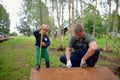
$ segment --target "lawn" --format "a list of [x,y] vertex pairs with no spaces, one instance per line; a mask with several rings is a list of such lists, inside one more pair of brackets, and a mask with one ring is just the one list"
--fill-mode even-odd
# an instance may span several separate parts
[[[0,43],[0,80],[29,80],[31,68],[35,67],[35,48],[34,44],[35,42],[35,38],[33,36],[29,37],[23,36],[19,36],[21,37],[13,37],[7,40]],[[115,54],[116,53],[111,53],[101,52],[99,61],[98,61],[96,66],[105,66],[109,68],[118,76],[120,76],[120,72],[118,72],[115,70],[119,69],[120,65],[119,60],[120,62],[120,56]],[[59,58],[60,55],[66,52],[64,51],[60,51],[58,50],[59,46],[59,40],[57,39],[53,39],[55,40],[51,40],[51,46],[50,44],[48,51],[49,49],[50,59],[50,63],[52,68],[57,67],[64,67],[64,65],[60,63]],[[97,43],[99,48],[105,48],[105,38],[100,38],[102,39],[96,39]],[[61,42],[65,45],[63,46],[66,47],[68,43],[68,37],[65,37],[63,41]],[[45,68],[44,60],[42,60],[42,64],[41,67],[44,68]],[[109,43],[111,43],[110,41]]]

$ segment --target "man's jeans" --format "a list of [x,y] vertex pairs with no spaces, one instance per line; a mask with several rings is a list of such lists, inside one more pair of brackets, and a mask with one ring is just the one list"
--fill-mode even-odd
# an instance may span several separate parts
[[[73,52],[71,54],[71,58],[70,58],[72,65],[72,67],[80,67],[80,64],[81,60],[85,53],[84,54],[80,52],[79,53]],[[88,59],[86,61],[87,67],[93,67],[98,60],[100,51],[98,50],[100,49],[97,49],[94,55],[93,55]],[[64,54],[60,56],[60,61],[66,65],[67,64],[66,55]]]

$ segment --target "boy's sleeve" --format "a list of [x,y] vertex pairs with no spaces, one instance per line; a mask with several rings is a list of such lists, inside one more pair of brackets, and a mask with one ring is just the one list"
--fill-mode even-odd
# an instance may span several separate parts
[[47,48],[50,44],[50,40],[48,36],[48,40],[46,44]]
[[37,38],[39,34],[39,31],[37,29],[34,33],[34,36]]

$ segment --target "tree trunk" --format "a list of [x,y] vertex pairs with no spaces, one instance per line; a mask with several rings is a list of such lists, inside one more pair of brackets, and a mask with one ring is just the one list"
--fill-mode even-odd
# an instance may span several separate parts
[[69,26],[68,24],[69,32],[69,39],[70,39],[72,35],[71,34],[71,16],[70,18],[71,14],[71,4],[70,0],[68,2],[69,14]]
[[40,18],[40,23],[42,26],[42,15],[41,8],[42,10],[41,5],[41,0],[39,0],[39,4],[40,8],[39,6],[40,12],[39,18],[40,16],[39,20]]
[[58,22],[59,32],[58,31],[60,43],[60,46],[62,42],[61,41],[61,31],[60,24],[60,20],[58,12],[58,0],[56,0],[56,9]]
[[75,23],[77,23],[78,11],[78,0],[76,0],[76,18]]
[[113,43],[114,41],[113,48],[115,48],[116,53],[120,52],[119,51],[118,44],[118,35],[117,37],[118,29],[118,0],[116,0],[116,8],[114,20],[113,30],[112,34],[113,33],[112,37]]
[[[54,39],[54,33],[55,35],[54,31],[55,33],[54,28],[54,16],[52,16],[52,30],[51,28],[52,35],[52,39]],[[52,0],[52,11],[53,13],[51,14],[54,14],[54,1]]]
[[80,0],[80,5],[81,13],[80,11],[81,15],[81,25],[83,25],[83,19],[82,21],[83,16],[82,11],[82,0]]
[[74,32],[73,29],[74,31],[74,0],[72,0],[72,30],[71,31],[73,32],[71,32],[73,36]]
[[111,10],[111,0],[109,0],[109,8],[108,21],[108,25],[106,35],[106,49],[107,51],[109,46],[108,43],[108,39],[110,27],[111,18],[110,20]]
[[97,4],[97,0],[95,0],[96,2],[94,12],[94,22],[92,35],[94,38],[95,33],[96,23],[96,12]]
[[63,14],[64,16],[64,3],[62,1],[62,30],[63,28],[62,36],[64,39],[64,27],[63,26],[64,18]]

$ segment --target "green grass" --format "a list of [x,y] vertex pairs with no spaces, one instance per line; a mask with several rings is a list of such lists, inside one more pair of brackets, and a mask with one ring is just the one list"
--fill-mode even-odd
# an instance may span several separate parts
[[[32,35],[32,37],[19,36],[21,37],[14,37],[0,43],[0,80],[29,80],[31,68],[35,67],[35,49],[34,42],[35,44],[35,39]],[[49,50],[51,67],[53,68],[58,67],[60,67],[61,64],[63,67],[65,66],[60,63],[59,59],[59,56],[64,53],[66,52],[64,50],[63,52],[59,51]],[[52,40],[51,38],[51,46],[50,44],[49,49],[52,48],[58,48],[59,46],[59,39],[56,39]],[[105,38],[100,38],[102,39],[96,39],[98,46],[98,47],[102,47],[105,48]],[[99,62],[98,60],[98,65],[108,66],[112,64],[106,60],[105,61],[101,60]],[[116,58],[119,56],[115,56],[111,53],[112,54],[107,54],[102,52],[101,55],[106,56],[112,59]],[[62,39],[62,44],[66,47],[68,45],[68,41],[69,41],[68,37],[64,37],[63,41]],[[45,68],[44,60],[42,60],[42,64],[41,67],[44,68]],[[110,41],[109,44],[111,43]]]
[[5,80],[28,80],[29,78],[30,70],[34,65],[35,61],[35,57],[33,56],[35,56],[34,43],[34,38],[32,37],[16,37],[12,38],[8,40],[1,43],[0,44],[0,79]]
[[[32,37],[28,37],[22,36],[20,37],[14,37],[0,43],[0,79],[5,80],[29,80],[31,68],[35,67],[35,49],[34,42],[35,44],[35,39],[32,35]],[[59,67],[61,63],[60,64],[59,58],[60,54],[64,53],[65,52],[61,52],[51,51],[50,53],[49,51],[50,57],[51,68],[52,67]],[[57,48],[59,47],[59,43],[58,39],[53,40],[55,41],[51,41],[51,45],[50,48]],[[41,67],[44,68],[45,68],[44,60],[42,60],[42,64]]]

